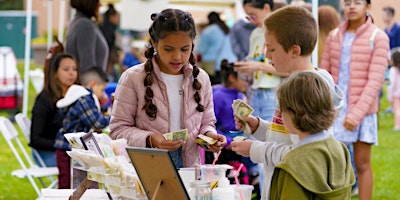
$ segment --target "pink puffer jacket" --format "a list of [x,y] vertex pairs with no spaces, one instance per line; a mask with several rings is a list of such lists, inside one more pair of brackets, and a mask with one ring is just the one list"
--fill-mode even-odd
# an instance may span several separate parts
[[[112,114],[110,124],[110,135],[112,139],[126,138],[129,146],[146,147],[146,138],[153,133],[170,133],[169,105],[166,86],[162,79],[160,69],[153,58],[153,83],[151,87],[154,94],[153,102],[157,107],[157,116],[155,120],[150,120],[142,108],[144,104],[145,92],[144,80],[146,73],[144,69],[144,64],[140,64],[125,71],[120,78],[115,94],[115,98],[112,109]],[[189,139],[182,147],[183,166],[186,167],[194,166],[199,157],[198,146],[194,141],[198,134],[203,134],[209,131],[216,133],[215,125],[216,119],[214,113],[213,106],[212,89],[208,74],[201,69],[197,78],[202,85],[200,92],[202,98],[201,103],[205,109],[204,113],[196,110],[197,104],[194,99],[194,95],[195,91],[192,86],[194,78],[192,74],[192,65],[184,65],[183,95],[182,116],[182,127],[188,129],[189,135]]]
[[[376,113],[378,109],[379,92],[382,87],[386,68],[388,64],[388,60],[387,57],[389,49],[389,40],[387,35],[381,30],[377,31],[372,43],[369,42],[372,34],[377,27],[372,22],[370,17],[368,17],[367,22],[357,29],[355,38],[352,45],[350,67],[350,76],[348,92],[348,110],[347,117],[358,125],[366,115]],[[336,30],[331,31],[327,38],[321,62],[320,67],[330,72],[336,83],[338,82],[342,45],[344,34],[348,26],[348,21],[347,21],[340,25],[338,31]]]

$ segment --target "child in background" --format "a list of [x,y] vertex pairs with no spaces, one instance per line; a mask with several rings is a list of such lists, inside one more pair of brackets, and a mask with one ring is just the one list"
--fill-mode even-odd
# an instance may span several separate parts
[[248,83],[240,77],[238,73],[232,68],[234,68],[233,64],[229,64],[227,60],[223,60],[221,64],[221,78],[222,84],[213,86],[213,94],[214,110],[217,121],[216,124],[217,132],[220,134],[224,134],[227,138],[227,147],[232,142],[232,138],[237,136],[237,133],[232,134],[230,131],[238,131],[235,127],[235,122],[234,122],[232,105],[234,100],[239,99],[246,101],[244,94],[245,90]]
[[[231,151],[230,143],[232,142],[234,137],[239,136],[243,136],[243,131],[238,131],[235,127],[235,123],[233,113],[232,105],[234,100],[241,99],[246,101],[244,93],[248,84],[242,76],[242,74],[238,74],[234,69],[233,64],[229,64],[227,60],[223,60],[221,64],[221,77],[222,85],[213,85],[213,94],[214,110],[217,121],[216,124],[217,132],[224,135],[227,139],[227,143],[221,153],[218,159],[217,164],[228,164],[232,161],[238,161],[243,163],[246,167],[249,172],[248,173],[249,176],[256,176],[258,172],[257,164],[253,163],[248,157],[243,157],[236,154],[235,152]],[[208,159],[207,163],[211,164],[214,158],[210,153],[206,153]]]
[[400,131],[400,48],[395,48],[392,50],[390,62],[391,67],[389,72],[390,74],[390,85],[388,89],[388,94],[387,96],[393,107],[394,116],[394,126],[393,130],[398,131]]
[[[176,168],[191,167],[199,163],[199,152],[195,139],[200,133],[218,140],[215,144],[209,146],[210,150],[217,152],[227,143],[224,136],[216,133],[215,126],[216,121],[214,113],[211,84],[207,73],[196,65],[193,53],[193,41],[196,36],[195,23],[190,13],[177,9],[167,9],[159,13],[150,15],[153,23],[149,29],[150,40],[145,53],[147,61],[134,67],[129,68],[122,74],[115,93],[110,126],[110,135],[112,139],[126,138],[130,146],[166,149],[170,152]],[[164,138],[163,134],[179,130],[187,128],[189,136],[187,141],[180,140],[174,141],[169,141]]]
[[[338,141],[329,133],[328,129],[332,126],[337,112],[335,109],[330,87],[324,79],[319,74],[314,71],[303,71],[292,74],[277,90],[277,95],[280,109],[285,126],[290,132],[299,136],[300,142],[292,147],[294,148],[286,154],[275,168],[271,184],[269,199],[275,200],[290,199],[302,200],[303,199],[350,199],[351,195],[351,188],[355,181],[354,173],[352,168],[350,156],[346,146],[342,143]],[[265,143],[266,152],[275,152],[282,148],[282,144],[270,142]],[[272,154],[265,154],[266,163],[270,162],[274,159]],[[233,151],[240,147],[233,145]],[[244,142],[251,143],[251,141],[245,141]]]
[[104,94],[104,90],[107,83],[107,79],[106,75],[100,67],[92,67],[81,75],[81,84],[84,86],[76,85],[72,85],[68,90],[64,98],[60,99],[56,104],[60,111],[62,116],[64,116],[63,125],[57,134],[56,140],[54,146],[56,150],[57,166],[59,170],[59,189],[66,189],[70,188],[71,179],[70,168],[70,158],[65,151],[70,150],[69,143],[63,135],[67,133],[82,132],[88,132],[93,129],[97,130],[102,129],[109,125],[110,116],[104,116],[100,110],[100,104],[98,98],[101,98]]
[[[267,49],[266,55],[270,60],[271,64],[275,67],[277,71],[291,74],[297,71],[314,71],[324,79],[328,83],[336,109],[340,109],[343,104],[343,94],[334,83],[332,78],[326,70],[316,69],[311,62],[311,55],[316,45],[318,33],[316,21],[311,13],[303,7],[293,6],[287,6],[272,13],[264,22],[266,27],[265,38]],[[240,118],[249,124],[251,131],[251,135],[260,141],[235,142],[234,145],[238,146],[239,154],[245,156],[250,156],[251,160],[256,163],[264,163],[264,182],[262,192],[262,199],[266,200],[268,196],[272,176],[276,165],[279,164],[283,156],[291,149],[293,144],[298,142],[298,136],[290,133],[285,127],[278,107],[276,108],[272,122],[266,121],[258,117],[250,116]],[[282,147],[274,152],[268,152],[266,148],[266,143],[261,141],[274,142],[280,143]],[[235,121],[236,125],[239,130],[243,128],[239,118],[235,116]],[[265,163],[265,155],[272,155],[271,162]]]
[[345,104],[333,126],[333,132],[336,138],[346,144],[353,145],[355,163],[358,180],[359,200],[372,199],[373,185],[373,176],[371,162],[372,145],[378,144],[378,132],[377,113],[379,109],[379,94],[383,84],[386,70],[388,64],[389,42],[388,36],[374,24],[372,18],[368,13],[371,8],[371,0],[360,0],[354,1],[348,0],[344,0],[344,13],[347,20],[342,23],[338,28],[330,32],[327,38],[320,67],[327,70],[332,76],[337,84],[345,94]]
[[[32,111],[32,119],[30,141],[29,145],[37,150],[47,167],[56,167],[56,151],[54,147],[54,142],[58,131],[62,126],[63,117],[60,114],[56,106],[56,102],[60,99],[64,97],[69,87],[78,82],[78,69],[76,61],[72,55],[64,53],[60,53],[56,55],[52,55],[53,57],[47,69],[50,70],[46,73],[45,82],[43,89],[36,98]],[[34,155],[35,162],[38,163],[37,159]]]
[[235,64],[235,70],[241,73],[247,74],[252,77],[251,92],[251,96],[247,96],[254,111],[253,114],[265,120],[271,121],[273,116],[274,110],[276,103],[276,96],[275,91],[281,82],[281,76],[285,77],[289,74],[277,72],[269,62],[265,55],[265,38],[264,34],[265,28],[263,23],[264,19],[268,17],[271,14],[274,7],[274,0],[243,0],[243,8],[247,16],[246,18],[257,27],[252,32],[250,36],[250,43],[249,52],[247,56],[247,61],[237,62]]

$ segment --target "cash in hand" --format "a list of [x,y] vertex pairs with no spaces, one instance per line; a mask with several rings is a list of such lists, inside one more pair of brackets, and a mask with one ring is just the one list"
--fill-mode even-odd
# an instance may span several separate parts
[[186,129],[181,129],[183,130],[179,130],[164,134],[163,135],[166,140],[171,141],[182,140],[187,141],[188,139],[188,130]]
[[[232,107],[235,115],[240,116],[247,116],[251,115],[254,111],[254,109],[249,105],[242,100],[241,99],[237,99],[233,101]],[[243,125],[243,132],[247,134],[251,134],[251,130],[247,122],[240,120]]]
[[215,139],[202,134],[199,134],[195,140],[196,143],[205,149],[209,149],[208,146],[211,145],[215,144],[218,140]]

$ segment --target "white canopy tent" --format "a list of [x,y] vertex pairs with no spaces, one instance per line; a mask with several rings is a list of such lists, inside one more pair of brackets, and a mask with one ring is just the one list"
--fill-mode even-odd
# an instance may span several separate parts
[[[234,3],[237,16],[242,16],[244,15],[239,6],[241,7],[241,0],[168,0],[164,0],[161,2],[167,2],[165,4],[155,0],[121,0],[128,3],[133,4],[141,4],[138,11],[134,12],[130,11],[134,16],[129,20],[136,19],[140,19],[139,24],[143,28],[145,24],[141,23],[144,21],[145,23],[147,18],[143,16],[143,12],[147,11],[154,10],[154,8],[160,9],[163,5],[167,6],[168,4],[174,6],[178,6],[179,4],[189,6],[200,6],[208,4],[214,5],[218,5],[222,6],[227,4]],[[22,112],[27,116],[28,107],[29,85],[30,57],[31,44],[32,16],[32,0],[27,0],[26,9],[27,13],[26,18],[26,30],[25,45],[24,68],[24,80],[23,99]],[[66,4],[65,0],[60,0],[59,27],[58,39],[62,42],[63,40],[63,33],[65,10]],[[52,43],[52,13],[52,0],[48,0],[48,18],[48,41],[47,46],[49,50]],[[318,0],[312,0],[312,6],[313,14],[317,20],[318,18]],[[312,56],[313,65],[317,67],[318,59],[318,46],[316,46]],[[101,0],[107,2],[118,2],[118,0]],[[144,9],[143,6],[144,6],[150,9]],[[152,7],[148,6],[152,4]]]

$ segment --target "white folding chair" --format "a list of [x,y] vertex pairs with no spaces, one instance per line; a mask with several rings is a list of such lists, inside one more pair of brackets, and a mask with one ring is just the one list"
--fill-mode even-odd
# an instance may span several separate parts
[[[11,121],[7,118],[0,116],[0,129],[5,139],[12,151],[22,169],[15,170],[11,172],[11,175],[19,178],[23,178],[27,177],[29,180],[32,186],[35,190],[39,197],[41,197],[41,193],[39,188],[36,183],[34,178],[42,178],[56,176],[58,175],[58,167],[39,167],[33,164],[33,162],[20,141],[18,137],[18,132],[15,128]],[[57,184],[59,180],[53,180],[47,188],[54,188]],[[25,161],[22,158],[19,152],[20,152],[24,155]],[[30,167],[26,167],[28,166],[24,162],[28,162]],[[15,145],[16,144],[20,151],[18,151]]]
[[[30,140],[30,135],[31,121],[26,115],[22,113],[19,113],[15,115],[15,119],[18,125],[25,136],[29,144]],[[32,151],[33,156],[37,159],[39,163],[37,164],[41,167],[47,167],[42,158],[36,149],[32,147],[31,149]]]

